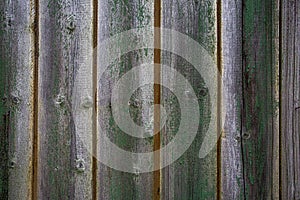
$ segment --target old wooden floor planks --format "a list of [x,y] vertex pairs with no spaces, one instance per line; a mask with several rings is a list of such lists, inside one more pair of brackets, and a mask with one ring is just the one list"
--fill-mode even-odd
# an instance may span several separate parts
[[[170,0],[166,1],[152,0],[14,0],[1,0],[0,5],[0,149],[0,199],[300,199],[300,125],[299,115],[300,109],[299,74],[300,1],[282,0]],[[118,171],[98,162],[91,152],[96,156],[100,154],[98,131],[104,131],[111,141],[126,150],[134,152],[148,152],[159,146],[167,145],[174,137],[180,123],[180,104],[170,89],[163,87],[158,88],[148,84],[135,91],[129,103],[131,117],[137,124],[146,126],[151,131],[155,127],[151,113],[152,105],[159,100],[170,115],[159,136],[140,139],[129,136],[120,129],[113,118],[110,100],[113,87],[124,74],[143,63],[150,63],[154,61],[174,68],[190,82],[197,95],[201,119],[196,137],[190,148],[174,163],[156,172],[140,173],[130,173]],[[199,150],[210,118],[210,99],[203,78],[187,60],[171,52],[148,49],[136,50],[123,55],[107,68],[104,74],[99,73],[104,66],[97,62],[97,54],[101,53],[101,47],[95,50],[101,42],[118,33],[135,28],[141,28],[159,26],[183,33],[200,43],[214,60],[222,76],[215,84],[219,85],[218,101],[227,100],[222,106],[226,112],[224,127],[219,126],[216,130],[222,132],[219,141],[205,159],[198,159]],[[160,76],[159,81],[176,80],[176,73],[167,75],[162,67],[155,73]],[[140,71],[134,77],[142,81],[147,73]],[[172,81],[172,89],[183,86]],[[122,99],[126,94],[120,93],[117,98]],[[160,90],[154,101],[153,94]],[[133,167],[140,163],[131,163]],[[113,160],[115,155],[109,155]]]

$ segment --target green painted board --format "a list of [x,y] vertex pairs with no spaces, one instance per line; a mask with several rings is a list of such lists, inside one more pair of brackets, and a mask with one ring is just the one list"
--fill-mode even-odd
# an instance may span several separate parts
[[[118,147],[130,152],[145,152],[152,151],[153,145],[153,136],[145,139],[133,137],[129,133],[120,128],[112,112],[113,106],[116,106],[116,116],[121,115],[120,108],[116,105],[111,104],[113,90],[119,80],[132,69],[144,63],[149,63],[153,62],[153,50],[145,48],[133,51],[121,55],[108,66],[104,66],[103,63],[97,63],[98,76],[97,79],[97,111],[98,135],[97,156],[99,157],[102,151],[106,152],[109,159],[119,159],[118,155],[109,153],[111,152],[100,144],[102,140],[101,133],[103,133]],[[149,0],[122,0],[118,1],[108,0],[100,0],[98,3],[98,57],[111,49],[101,46],[102,42],[118,34],[136,28],[153,27],[153,1]],[[128,162],[129,168],[135,169],[134,173],[130,173],[110,167],[98,162],[98,171],[97,175],[98,187],[97,186],[98,199],[152,199],[153,173],[140,173],[137,162]],[[153,104],[153,90],[151,85],[145,85],[136,91],[132,91],[132,95],[128,103],[130,115],[135,123],[148,129],[150,135],[153,125],[151,119],[153,122],[153,114],[151,114],[151,108]],[[148,73],[138,72],[133,74],[134,82],[130,83],[128,87],[135,82],[141,82],[144,76],[148,76]],[[129,89],[115,94],[117,99],[122,100]],[[113,49],[120,49],[124,44],[121,42],[117,42]]]
[[[161,63],[172,68],[181,73],[191,86],[193,91],[190,90],[187,84],[182,85],[182,83],[176,81],[178,77],[177,73],[167,73],[163,68],[161,74],[162,80],[168,82],[169,80],[172,88],[162,87],[162,101],[168,114],[168,118],[162,134],[161,145],[164,146],[168,145],[174,138],[182,121],[181,116],[180,104],[185,103],[180,101],[174,92],[184,88],[185,94],[190,96],[189,99],[193,98],[189,93],[195,92],[198,103],[200,119],[198,131],[194,140],[188,150],[176,161],[162,170],[162,176],[161,181],[162,186],[161,199],[217,199],[217,141],[214,141],[213,148],[205,158],[199,158],[199,151],[210,122],[211,112],[211,104],[209,92],[206,84],[201,74],[197,71],[195,67],[184,58],[172,52],[162,51],[162,59]],[[181,0],[162,1],[162,27],[174,30],[184,34],[199,43],[205,50],[215,63],[214,70],[218,70],[217,65],[217,2],[212,0],[193,1]],[[182,48],[179,53],[183,54],[189,49]],[[179,44],[185,41],[177,41],[175,37],[173,40]],[[183,134],[193,134],[188,131]],[[217,134],[217,126],[214,132]],[[217,81],[213,84],[217,85]],[[174,152],[178,150],[174,149]]]
[[249,199],[277,199],[279,192],[279,173],[278,168],[279,162],[278,141],[279,137],[278,124],[278,82],[278,33],[279,29],[278,22],[278,2],[274,0],[263,1],[249,0],[243,1],[243,85],[242,132],[242,142],[245,194],[244,198]]

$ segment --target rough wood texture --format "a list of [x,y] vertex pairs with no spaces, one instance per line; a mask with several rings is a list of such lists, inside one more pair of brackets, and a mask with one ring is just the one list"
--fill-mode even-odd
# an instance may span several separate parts
[[[162,54],[162,63],[175,69],[181,73],[188,81],[192,86],[198,99],[200,111],[200,123],[198,132],[196,137],[189,149],[175,162],[162,170],[162,190],[161,199],[215,199],[217,196],[217,152],[215,147],[203,160],[199,158],[199,150],[209,123],[210,113],[210,99],[204,80],[191,64],[179,56],[165,50]],[[216,52],[217,47],[216,42],[216,1],[210,0],[191,1],[183,0],[172,0],[168,1],[163,1],[162,8],[162,27],[172,29],[185,34],[201,44],[209,53],[217,63]],[[162,102],[168,114],[168,119],[165,127],[162,133],[162,146],[167,145],[172,139],[176,135],[178,127],[180,123],[180,106],[177,98],[168,88],[162,88]],[[166,76],[162,69],[162,79],[171,80],[176,80],[176,74]],[[176,87],[182,87],[174,81],[172,89],[177,91]],[[185,90],[187,94],[191,91]]]
[[[0,0],[0,199],[187,199],[300,199],[300,58],[300,0],[106,0]],[[141,160],[129,164],[136,169],[135,173],[128,173],[109,168],[92,157],[91,153],[101,154],[99,131],[103,131],[110,140],[121,148],[131,152],[150,152],[166,145],[174,139],[181,121],[180,102],[173,91],[183,86],[176,82],[177,74],[167,74],[163,67],[154,73],[159,82],[170,81],[172,88],[144,85],[134,92],[128,104],[131,118],[137,124],[146,128],[149,138],[136,138],[121,130],[112,115],[111,97],[113,89],[119,79],[128,72],[143,63],[153,63],[153,61],[172,67],[184,76],[193,87],[200,107],[200,124],[197,136],[191,146],[176,162],[155,173],[141,173],[137,167]],[[159,26],[169,28],[185,34],[201,44],[215,61],[222,72],[222,90],[218,95],[226,100],[222,111],[226,112],[224,129],[218,144],[204,159],[199,159],[198,154],[211,117],[211,97],[204,79],[187,60],[172,52],[149,49],[140,49],[121,55],[106,70],[101,77],[98,72],[106,67],[97,62],[96,55],[109,50],[96,45],[116,34],[134,28]],[[166,123],[160,134],[153,138],[159,117],[164,112],[168,113]],[[142,70],[132,75],[136,82],[141,82],[149,75]],[[154,109],[154,104],[160,102],[164,107],[159,114]],[[118,99],[122,99],[128,91],[123,91],[117,94]],[[108,158],[119,159],[117,155],[111,154]],[[154,19],[159,10],[162,16]],[[184,93],[189,97],[190,92],[187,88]],[[121,42],[116,48],[123,48]],[[181,52],[190,52],[183,48]]]
[[242,142],[245,194],[244,198],[249,199],[273,199],[278,198],[279,191],[274,186],[279,185],[278,180],[278,166],[279,162],[273,162],[278,159],[278,154],[274,153],[277,149],[278,135],[278,128],[276,128],[278,120],[278,115],[276,107],[278,107],[276,86],[278,78],[277,76],[278,70],[278,57],[276,54],[278,51],[278,42],[276,42],[276,32],[279,29],[276,17],[278,12],[276,0],[261,1],[255,0],[245,0],[243,6],[243,92],[242,125]]
[[300,6],[300,1],[289,1],[283,0],[282,3],[281,14],[282,12],[281,41],[282,46],[281,54],[282,58],[281,74],[282,78],[281,83],[281,191],[281,199],[300,199],[300,123],[300,89],[299,81],[300,79]]
[[223,76],[222,75],[223,82],[223,94],[224,104],[226,115],[225,117],[224,128],[221,139],[221,195],[221,199],[244,199],[244,186],[243,167],[241,139],[242,126],[241,126],[242,92],[242,17],[241,19],[242,11],[242,0],[226,0],[222,2],[222,25],[221,29],[222,41],[222,64]]
[[[98,100],[98,131],[100,131],[100,127],[114,144],[127,151],[134,152],[148,152],[153,150],[153,138],[141,139],[135,138],[122,131],[119,127],[112,115],[112,108],[111,104],[112,90],[119,79],[131,69],[143,63],[153,63],[153,50],[149,49],[141,49],[141,50],[130,52],[117,59],[114,63],[110,65],[102,76],[98,73]],[[153,0],[123,0],[119,1],[105,0],[100,0],[98,5],[99,9],[98,14],[98,36],[99,44],[106,39],[118,33],[135,28],[139,28],[147,26],[153,26]],[[138,168],[135,174],[115,170],[99,163],[98,172],[98,199],[152,199],[153,177],[153,173],[140,173]],[[153,104],[153,85],[145,85],[132,94],[132,97],[129,103],[131,117],[137,124],[148,128],[149,132],[153,132],[153,115],[150,110]],[[143,80],[142,77],[149,75],[142,73],[135,74],[136,81],[139,82]],[[107,67],[98,62],[98,71],[100,71]],[[126,91],[123,91],[116,95],[121,100]],[[100,47],[98,54],[108,50]],[[118,155],[110,155],[112,160]],[[121,42],[116,48],[121,48]],[[134,168],[137,163],[131,163]],[[98,145],[98,154],[100,149]],[[98,138],[99,141],[103,138]]]
[[31,11],[31,2],[22,0],[10,1],[5,0],[0,2],[0,86],[0,158],[0,199],[29,199],[31,196],[31,182],[32,142],[32,132],[33,90],[33,73],[34,69],[32,57],[33,53],[31,50],[32,42],[31,15],[35,15]]
[[90,153],[92,150],[92,112],[93,108],[92,55],[93,46],[92,33],[93,29],[92,24],[92,1],[81,0],[75,1],[66,1],[40,0],[40,47],[39,70],[39,88],[38,95],[39,99],[38,122],[39,143],[38,144],[38,199],[92,199],[92,157]]

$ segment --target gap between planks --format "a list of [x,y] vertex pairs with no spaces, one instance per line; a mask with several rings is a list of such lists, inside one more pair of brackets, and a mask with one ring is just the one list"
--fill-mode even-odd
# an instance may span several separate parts
[[31,7],[31,18],[32,22],[31,31],[33,43],[33,57],[32,61],[33,67],[33,102],[33,137],[32,160],[32,181],[31,185],[32,189],[32,198],[33,200],[37,200],[38,198],[38,152],[39,148],[38,143],[39,143],[38,132],[38,99],[39,73],[39,0],[32,0],[30,1]]
[[[161,32],[159,28],[161,27],[161,0],[155,0],[154,2],[154,45],[155,43],[154,55],[154,104],[160,104],[161,92],[160,84],[161,80],[161,66],[160,68],[161,60]],[[160,199],[161,187],[161,182],[160,159],[160,153],[155,153],[154,154],[154,168],[159,169],[153,172],[153,198],[154,200],[158,200]],[[160,136],[160,106],[155,106],[154,109],[154,135],[154,141],[153,152],[157,151],[159,152],[161,139]]]
[[98,111],[97,102],[97,69],[98,39],[98,0],[93,0],[93,52],[93,64],[92,62],[93,68],[93,86],[94,104],[92,119],[93,120],[92,129],[92,184],[92,198],[93,200],[97,200],[98,193],[97,192],[97,185],[98,187],[97,180],[97,171],[98,167],[97,160],[97,140],[98,142],[97,133],[97,115]]
[[221,171],[222,164],[222,160],[221,156],[222,148],[221,142],[222,142],[221,138],[222,130],[221,122],[222,110],[221,106],[222,95],[221,90],[222,92],[222,20],[222,4],[221,0],[217,0],[216,5],[216,13],[217,33],[217,66],[220,76],[218,76],[218,89],[217,94],[218,92],[217,101],[217,117],[218,115],[217,122],[217,134],[221,134],[217,142],[217,182],[216,180],[217,187],[216,185],[217,190],[217,194],[216,196],[218,200],[221,199],[221,185],[222,169]]

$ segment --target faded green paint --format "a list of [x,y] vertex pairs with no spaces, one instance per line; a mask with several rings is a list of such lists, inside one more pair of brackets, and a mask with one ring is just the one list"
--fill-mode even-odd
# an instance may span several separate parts
[[243,147],[244,175],[246,190],[246,199],[267,199],[271,198],[272,185],[277,183],[273,183],[273,171],[274,167],[273,158],[273,140],[276,133],[273,128],[273,120],[276,115],[275,110],[276,106],[275,93],[275,58],[274,53],[276,47],[274,43],[273,33],[274,27],[273,14],[276,1],[272,0],[265,1],[251,0],[245,0],[243,16],[244,22],[243,30],[244,42],[243,62],[244,67],[243,72],[243,95],[244,99],[243,106],[243,117],[242,122],[244,130],[244,138],[242,143]]
[[[0,93],[1,97],[0,108],[0,151],[1,158],[0,167],[0,197],[8,197],[8,137],[8,130],[7,126],[9,126],[9,118],[10,118],[8,109],[5,104],[6,104],[7,99],[6,88],[6,79],[8,75],[7,73],[8,65],[4,60],[3,56],[0,61]],[[1,45],[1,55],[5,55],[3,51],[5,47],[2,43]],[[0,37],[4,37],[2,32]]]
[[[76,174],[85,174],[75,169],[76,149],[71,106],[74,80],[77,71],[74,56],[78,42],[75,35],[79,32],[75,22],[82,13],[76,13],[80,8],[77,2],[57,0],[44,0],[40,2],[48,8],[41,11],[42,41],[48,41],[42,48],[48,47],[52,51],[46,52],[50,58],[46,66],[41,66],[40,83],[41,107],[43,114],[39,118],[42,125],[43,116],[47,118],[45,127],[39,131],[45,136],[44,141],[48,144],[41,143],[40,147],[46,153],[40,155],[42,160],[40,167],[43,183],[39,186],[45,197],[51,199],[74,198],[74,185]],[[244,0],[244,24],[243,31],[244,48],[243,83],[244,101],[242,107],[243,133],[244,172],[245,184],[237,177],[239,186],[245,185],[246,199],[268,199],[273,182],[272,143],[275,134],[272,129],[274,116],[278,106],[274,96],[275,73],[274,58],[274,23],[273,14],[275,1]],[[164,52],[162,63],[171,65],[183,74],[193,86],[197,95],[200,108],[201,122],[198,135],[191,147],[181,158],[168,168],[169,172],[163,170],[162,182],[163,186],[163,199],[215,199],[217,190],[216,185],[216,150],[214,149],[208,157],[200,160],[198,154],[209,119],[210,113],[209,109],[210,101],[209,96],[201,95],[205,85],[200,75],[193,71],[193,67],[183,59],[168,52]],[[17,122],[13,120],[18,109],[11,92],[16,85],[15,74],[15,65],[10,46],[14,39],[11,24],[17,22],[12,22],[5,9],[7,1],[1,1],[0,6],[0,37],[5,39],[0,41],[0,153],[1,157],[0,168],[0,198],[8,196],[9,168],[14,151],[15,132],[14,127]],[[204,46],[212,56],[215,56],[216,46],[215,1],[205,0],[186,1],[178,0],[164,1],[164,11],[169,10],[163,16],[163,23],[169,28],[173,28],[190,36]],[[107,35],[111,36],[126,30],[151,25],[152,17],[152,1],[140,0],[102,0],[107,2],[108,16],[103,23],[108,26]],[[108,193],[102,192],[101,196],[111,199],[151,199],[151,195],[145,192],[151,190],[152,174],[132,174],[121,172],[101,166],[108,171],[104,173],[99,172],[100,192],[108,188]],[[122,148],[129,151],[139,151],[142,146],[148,147],[142,151],[152,150],[153,142],[152,137],[143,140],[135,139],[122,132],[115,123],[111,115],[111,105],[106,105],[99,109],[101,117],[106,120],[107,133],[112,141]],[[110,67],[104,82],[111,86],[123,75],[133,67],[152,57],[153,50],[145,49],[129,53],[123,56]],[[162,146],[167,145],[177,132],[180,119],[180,105],[174,95],[164,87],[163,92],[163,102],[169,115]],[[144,97],[143,92],[151,90],[146,86],[132,96],[130,107],[131,116],[136,123],[145,125],[142,110],[152,105],[151,99],[142,99],[143,104],[139,104],[139,99]],[[166,194],[168,189],[174,194]],[[171,176],[173,183],[167,181]],[[44,38],[45,33],[51,33]]]
[[[147,49],[141,49],[122,55],[109,66],[102,77],[98,77],[98,97],[100,104],[98,104],[99,111],[98,115],[100,124],[105,131],[110,140],[121,148],[127,151],[131,152],[152,151],[153,138],[141,139],[132,137],[120,129],[113,118],[112,113],[112,109],[110,103],[111,93],[115,83],[125,74],[134,67],[138,66],[144,62],[151,62],[153,59],[153,50]],[[100,3],[101,4],[98,21],[99,21],[99,42],[113,35],[135,28],[139,28],[147,26],[151,26],[153,7],[153,0],[101,0]],[[138,174],[127,173],[115,170],[101,164],[98,172],[99,180],[99,199],[152,199],[152,173]],[[129,105],[130,115],[137,124],[144,125],[143,117],[145,109],[151,104],[151,100],[146,105],[145,92],[149,93],[145,87],[138,90],[133,94]],[[119,98],[122,98],[122,94],[119,94]],[[120,47],[124,44],[119,43]],[[113,160],[114,155],[111,156]]]
[[1,40],[0,45],[0,153],[1,157],[0,168],[0,197],[8,198],[9,180],[9,172],[12,166],[9,164],[11,164],[14,152],[15,130],[14,123],[14,114],[16,110],[16,105],[14,101],[15,97],[11,94],[12,90],[15,88],[16,84],[15,75],[16,77],[16,67],[14,61],[13,43],[12,28],[10,12],[8,13],[6,9],[8,9],[10,5],[5,2],[0,2],[0,17],[1,21],[0,28],[0,36]]
[[[7,69],[9,69],[7,61],[5,57],[7,49],[6,48],[6,44],[1,40],[0,48],[1,48],[0,71],[0,106],[0,145],[0,153],[1,157],[0,168],[0,196],[3,197],[8,195],[8,148],[7,150],[8,145],[6,128],[7,124],[7,115],[8,111],[6,105],[7,97],[7,93],[6,82],[8,74],[7,73]],[[1,14],[0,16],[1,20],[1,25],[0,23],[1,29],[0,35],[1,39],[6,37],[5,30],[5,25],[6,21],[4,21],[5,19],[4,11],[1,9]],[[1,8],[5,6],[1,5]]]
[[[204,80],[191,64],[182,58],[169,52],[162,51],[162,64],[173,67],[186,78],[192,86],[197,97],[200,110],[200,122],[198,132],[195,139],[190,147],[176,162],[162,170],[162,199],[217,199],[217,152],[215,147],[205,159],[199,159],[198,154],[210,120],[210,96],[208,95]],[[216,1],[210,0],[191,1],[181,0],[163,1],[163,13],[162,26],[168,28],[184,33],[198,42],[206,49],[213,58],[216,58],[216,5]],[[162,93],[162,101],[168,112],[168,119],[162,135],[162,146],[171,141],[173,137],[177,134],[178,127],[181,120],[180,111],[180,106],[173,98],[171,94],[168,90],[164,89]],[[178,87],[174,81],[174,90]],[[161,77],[164,78],[164,73]]]

